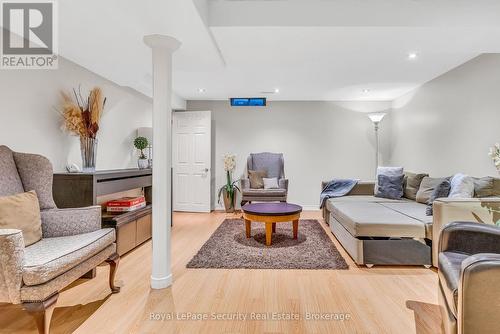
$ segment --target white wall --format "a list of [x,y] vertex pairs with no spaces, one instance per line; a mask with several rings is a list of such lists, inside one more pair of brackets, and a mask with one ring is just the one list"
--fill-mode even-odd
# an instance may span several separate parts
[[484,54],[425,84],[418,89],[394,101],[392,111],[386,122],[391,128],[389,158],[392,165],[402,165],[408,170],[428,172],[436,176],[446,176],[458,172],[463,172],[473,176],[498,175],[490,159],[487,155],[490,146],[500,141],[500,54]]
[[[223,154],[232,153],[237,155],[237,169],[234,176],[239,178],[244,172],[248,153],[266,151],[283,153],[285,160],[285,174],[289,181],[289,201],[311,208],[318,208],[321,181],[337,177],[355,177],[363,179],[373,179],[374,169],[374,137],[373,126],[365,112],[385,110],[391,106],[389,102],[359,102],[353,103],[343,102],[269,102],[267,107],[254,108],[246,107],[231,108],[228,101],[188,101],[187,110],[212,110],[213,120],[213,153],[216,190],[225,183],[225,178],[222,160]],[[383,123],[380,131],[384,133]]]
[[97,162],[97,169],[106,169],[136,167],[136,154],[132,142],[138,127],[152,126],[151,99],[129,88],[121,87],[67,60],[60,58],[58,70],[0,70],[0,144],[6,145],[16,151],[42,154],[50,159],[57,171],[63,170],[68,161],[81,166],[81,162],[78,139],[62,132],[60,128],[61,118],[55,108],[59,107],[59,90],[68,91],[81,85],[83,93],[95,86],[101,87],[107,100],[99,134],[99,144]]

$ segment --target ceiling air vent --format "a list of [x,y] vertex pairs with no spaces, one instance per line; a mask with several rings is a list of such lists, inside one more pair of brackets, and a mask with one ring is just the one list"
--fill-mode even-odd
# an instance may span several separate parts
[[230,98],[230,105],[235,107],[244,106],[266,106],[266,98],[254,98],[256,97],[250,98],[241,98],[237,97],[239,98]]

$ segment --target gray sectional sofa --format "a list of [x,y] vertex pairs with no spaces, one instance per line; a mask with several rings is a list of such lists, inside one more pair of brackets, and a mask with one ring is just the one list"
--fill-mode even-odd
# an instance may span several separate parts
[[[374,182],[359,182],[347,196],[328,199],[323,209],[323,217],[334,235],[357,264],[369,266],[376,265],[412,265],[437,266],[437,243],[433,245],[432,240],[437,238],[442,227],[447,223],[454,221],[470,221],[493,224],[498,220],[494,208],[500,209],[500,193],[495,193],[493,197],[464,199],[439,199],[434,202],[434,216],[426,216],[426,205],[406,198],[399,200],[380,198],[374,196]],[[494,179],[498,183],[496,189],[500,189],[500,180]],[[328,183],[323,181],[322,189]]]

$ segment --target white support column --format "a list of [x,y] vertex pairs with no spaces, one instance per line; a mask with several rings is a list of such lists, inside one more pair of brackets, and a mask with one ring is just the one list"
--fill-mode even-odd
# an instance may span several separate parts
[[153,136],[154,154],[153,187],[152,260],[151,288],[160,289],[168,287],[172,284],[171,261],[171,158],[171,129],[172,109],[171,105],[172,87],[172,53],[182,44],[177,40],[169,36],[159,35],[149,35],[144,37],[144,41],[152,50],[153,78]]

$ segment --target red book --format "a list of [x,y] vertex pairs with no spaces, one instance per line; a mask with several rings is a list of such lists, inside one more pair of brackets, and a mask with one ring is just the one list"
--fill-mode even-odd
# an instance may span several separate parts
[[108,207],[132,207],[142,203],[145,203],[145,198],[144,196],[140,196],[138,197],[125,197],[118,199],[110,201],[105,205]]
[[130,206],[114,207],[116,206],[107,207],[107,212],[127,212],[134,211],[138,209],[143,208],[147,205],[145,204],[147,203],[143,202],[129,207]]

